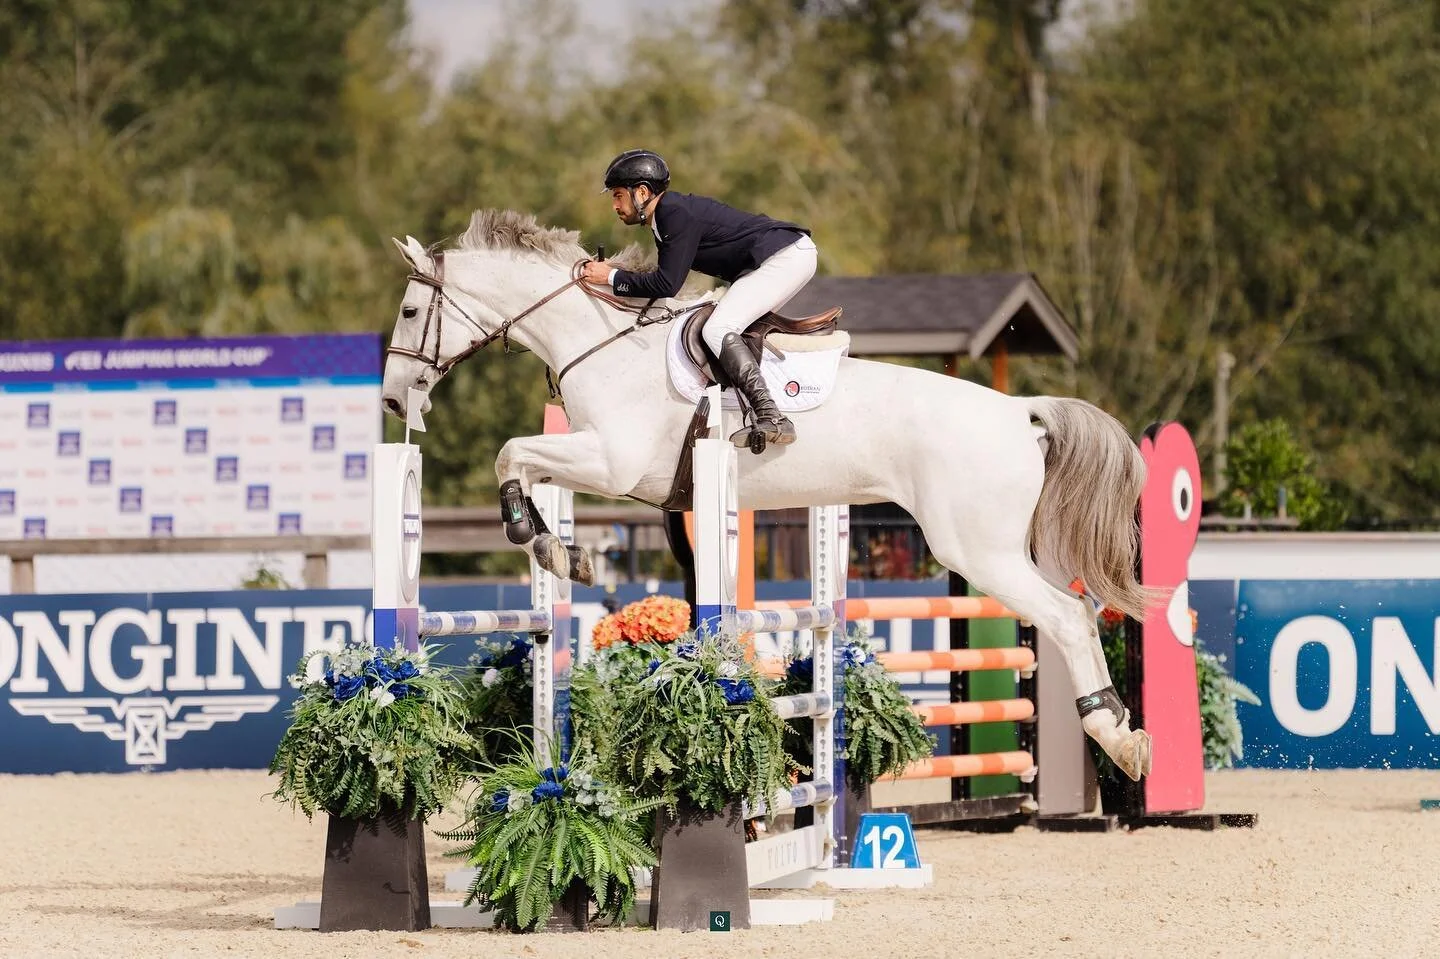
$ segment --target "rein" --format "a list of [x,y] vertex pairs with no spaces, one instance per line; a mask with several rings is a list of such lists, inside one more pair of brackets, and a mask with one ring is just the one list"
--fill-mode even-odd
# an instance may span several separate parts
[[[655,316],[647,315],[657,300],[653,297],[643,306],[635,306],[584,279],[582,270],[587,260],[577,261],[572,267],[570,280],[488,333],[444,288],[444,251],[437,251],[434,256],[435,270],[433,275],[414,270],[407,277],[432,288],[419,347],[415,349],[387,345],[385,353],[420,360],[443,376],[455,366],[499,339],[505,352],[510,352],[509,333],[517,324],[572,287],[578,287],[591,297],[600,300],[621,311],[637,315],[635,322],[583,352],[552,377],[550,370],[546,370],[547,385],[552,398],[560,397],[560,383],[570,370],[607,346],[642,328],[667,323],[698,308],[702,304],[667,310]],[[481,334],[480,338],[472,341],[467,348],[447,360],[441,360],[440,350],[443,337],[444,305],[447,301],[472,329]],[[430,341],[432,321],[435,330],[433,347],[427,355],[427,345]]]

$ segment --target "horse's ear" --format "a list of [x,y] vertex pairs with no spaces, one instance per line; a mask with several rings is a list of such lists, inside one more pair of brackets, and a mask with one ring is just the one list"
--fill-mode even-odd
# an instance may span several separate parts
[[421,245],[414,238],[407,235],[405,244],[392,237],[392,242],[414,271],[421,273],[429,273],[431,265],[431,261],[429,256]]

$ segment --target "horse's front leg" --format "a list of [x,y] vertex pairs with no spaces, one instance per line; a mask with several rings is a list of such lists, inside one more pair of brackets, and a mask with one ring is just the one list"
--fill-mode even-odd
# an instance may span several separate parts
[[582,431],[568,434],[550,434],[515,438],[505,444],[496,460],[496,471],[500,486],[501,516],[509,541],[524,548],[542,568],[559,577],[572,579],[585,585],[592,585],[594,580],[593,564],[588,554],[581,548],[564,544],[555,532],[547,529],[529,497],[533,484],[549,482],[573,491],[615,497],[623,496],[635,485],[621,486],[627,481],[618,475],[605,455],[599,438],[594,432]]

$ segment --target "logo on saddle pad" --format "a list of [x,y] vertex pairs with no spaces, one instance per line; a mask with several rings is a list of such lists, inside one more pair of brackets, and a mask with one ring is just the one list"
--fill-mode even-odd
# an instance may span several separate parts
[[803,394],[817,394],[823,391],[818,385],[802,384],[798,381],[792,379],[786,383],[784,388],[785,392],[788,396],[794,397]]

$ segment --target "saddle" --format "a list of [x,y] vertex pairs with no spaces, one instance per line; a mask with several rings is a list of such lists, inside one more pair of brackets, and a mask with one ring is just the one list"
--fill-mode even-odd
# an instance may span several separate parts
[[[773,312],[768,313],[751,323],[741,334],[743,340],[759,363],[767,346],[778,355],[784,355],[775,345],[766,342],[774,334],[785,336],[809,336],[836,332],[843,308],[838,306],[808,317],[789,317]],[[710,382],[726,386],[731,385],[706,346],[702,333],[705,324],[711,317],[717,304],[712,302],[695,309],[685,319],[681,336],[687,355]]]

